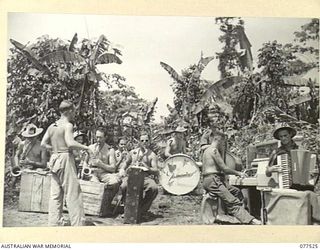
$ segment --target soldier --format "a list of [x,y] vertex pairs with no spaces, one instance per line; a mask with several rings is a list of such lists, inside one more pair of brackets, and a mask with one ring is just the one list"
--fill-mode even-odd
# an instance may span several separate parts
[[42,128],[38,128],[33,124],[29,124],[26,129],[22,132],[22,136],[26,139],[20,142],[15,156],[15,165],[20,166],[24,168],[28,168],[32,169],[41,168],[43,169],[47,167],[47,153],[45,149],[41,147],[39,137],[43,130]]
[[[130,156],[127,162],[127,166],[134,165],[139,165],[145,167],[147,175],[144,180],[144,196],[142,200],[141,211],[141,215],[146,215],[153,201],[157,197],[158,191],[158,187],[155,181],[153,176],[158,176],[157,156],[150,148],[150,136],[147,134],[141,134],[140,139],[139,146],[131,151],[130,152]],[[121,187],[122,193],[125,198],[127,187],[127,180],[123,180]]]
[[59,226],[64,225],[62,213],[63,211],[63,202],[65,197],[70,218],[71,226],[81,226],[85,225],[85,219],[82,196],[79,181],[78,182],[74,156],[71,149],[88,150],[90,149],[86,146],[81,144],[74,140],[73,135],[73,124],[71,123],[74,119],[75,115],[75,106],[69,101],[62,101],[59,107],[59,111],[61,115],[60,119],[49,126],[41,142],[41,146],[51,149],[52,153],[49,164],[52,173],[51,184],[51,189],[49,201],[49,226]]
[[180,154],[185,154],[186,152],[186,142],[184,138],[184,133],[188,130],[181,126],[178,126],[174,132],[174,137],[168,140],[165,151],[165,156],[168,157],[173,156],[171,155],[182,153]]
[[252,216],[244,209],[242,201],[243,200],[243,196],[240,190],[235,187],[229,185],[225,180],[225,174],[231,174],[236,175],[242,177],[246,176],[242,173],[237,171],[229,168],[225,164],[221,156],[224,149],[225,140],[225,136],[223,133],[216,131],[213,132],[212,142],[210,146],[206,148],[203,154],[203,187],[210,195],[215,196],[217,195],[224,203],[227,209],[227,212],[235,217],[241,222],[245,224],[249,224],[258,225],[262,223]]
[[109,211],[108,216],[112,214],[111,208],[111,204],[113,199],[117,193],[119,189],[121,183],[121,179],[116,172],[116,164],[115,153],[114,149],[109,146],[106,142],[106,140],[104,128],[99,127],[96,132],[96,142],[88,147],[94,152],[87,157],[86,162],[92,170],[92,174],[91,181],[102,182],[107,185],[107,191],[108,195],[106,203],[106,210]]

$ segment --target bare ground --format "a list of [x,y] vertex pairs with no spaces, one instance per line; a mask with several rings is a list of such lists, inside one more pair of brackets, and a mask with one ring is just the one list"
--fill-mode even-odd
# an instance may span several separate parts
[[[200,208],[202,196],[202,189],[199,187],[190,194],[182,196],[171,195],[163,192],[161,188],[158,196],[154,201],[150,210],[150,215],[142,220],[141,225],[194,225],[201,224],[200,215]],[[18,211],[19,190],[14,190],[9,193],[5,193],[3,217],[3,227],[36,227],[47,226],[48,213],[44,213],[24,212]],[[123,225],[123,216],[121,213],[111,218],[104,218],[87,215],[88,225],[102,226],[119,225]],[[68,220],[68,214],[66,211],[64,214],[65,219]]]

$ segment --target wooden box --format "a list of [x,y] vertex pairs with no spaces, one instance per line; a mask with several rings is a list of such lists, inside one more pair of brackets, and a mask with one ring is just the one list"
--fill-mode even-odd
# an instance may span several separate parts
[[272,189],[272,191],[263,191],[264,200],[263,219],[264,223],[268,225],[311,225],[311,213],[310,194],[307,192],[303,192],[290,189]]
[[144,181],[145,173],[141,168],[135,167],[130,167],[127,172],[128,172],[128,181],[126,195],[126,199],[124,211],[124,223],[127,224],[136,224],[140,222],[141,213],[141,209],[140,209],[143,196]]
[[28,171],[23,171],[21,177],[21,182],[19,198],[18,210],[21,211],[40,212],[44,213],[48,213],[49,199],[50,193],[51,179],[51,175],[48,171],[43,171],[39,172],[30,170]]
[[108,187],[103,183],[100,183],[82,180],[79,180],[82,192],[83,201],[84,209],[85,214],[103,217],[112,212],[113,211],[108,211],[107,208],[106,204],[108,197],[107,198],[108,193],[106,188]]

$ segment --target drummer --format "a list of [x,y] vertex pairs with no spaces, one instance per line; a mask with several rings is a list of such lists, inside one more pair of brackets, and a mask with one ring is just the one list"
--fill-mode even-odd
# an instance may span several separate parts
[[[147,169],[147,175],[144,180],[144,196],[142,200],[141,213],[143,216],[147,216],[152,203],[158,194],[158,187],[154,179],[154,176],[157,176],[159,172],[158,169],[158,163],[156,154],[151,150],[150,145],[150,137],[148,133],[141,133],[140,138],[139,146],[135,149],[131,150],[129,156],[128,160],[126,163],[127,166],[141,165]],[[127,178],[124,178],[121,187],[123,197],[126,197],[126,193],[128,184]]]
[[181,126],[179,126],[175,129],[174,134],[174,136],[168,140],[165,151],[165,157],[169,157],[175,154],[186,154],[186,141],[184,137],[184,133],[188,130],[187,129]]

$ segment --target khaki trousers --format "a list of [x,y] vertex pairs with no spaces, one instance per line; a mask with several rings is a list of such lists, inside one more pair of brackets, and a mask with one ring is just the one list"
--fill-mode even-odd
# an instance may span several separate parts
[[63,225],[63,203],[65,197],[67,205],[70,219],[71,226],[81,226],[85,225],[85,218],[81,191],[79,182],[77,178],[75,163],[74,158],[72,154],[67,152],[62,153],[57,153],[52,155],[49,164],[52,173],[51,184],[51,189],[49,203],[49,216],[48,220],[49,226],[59,226]]

